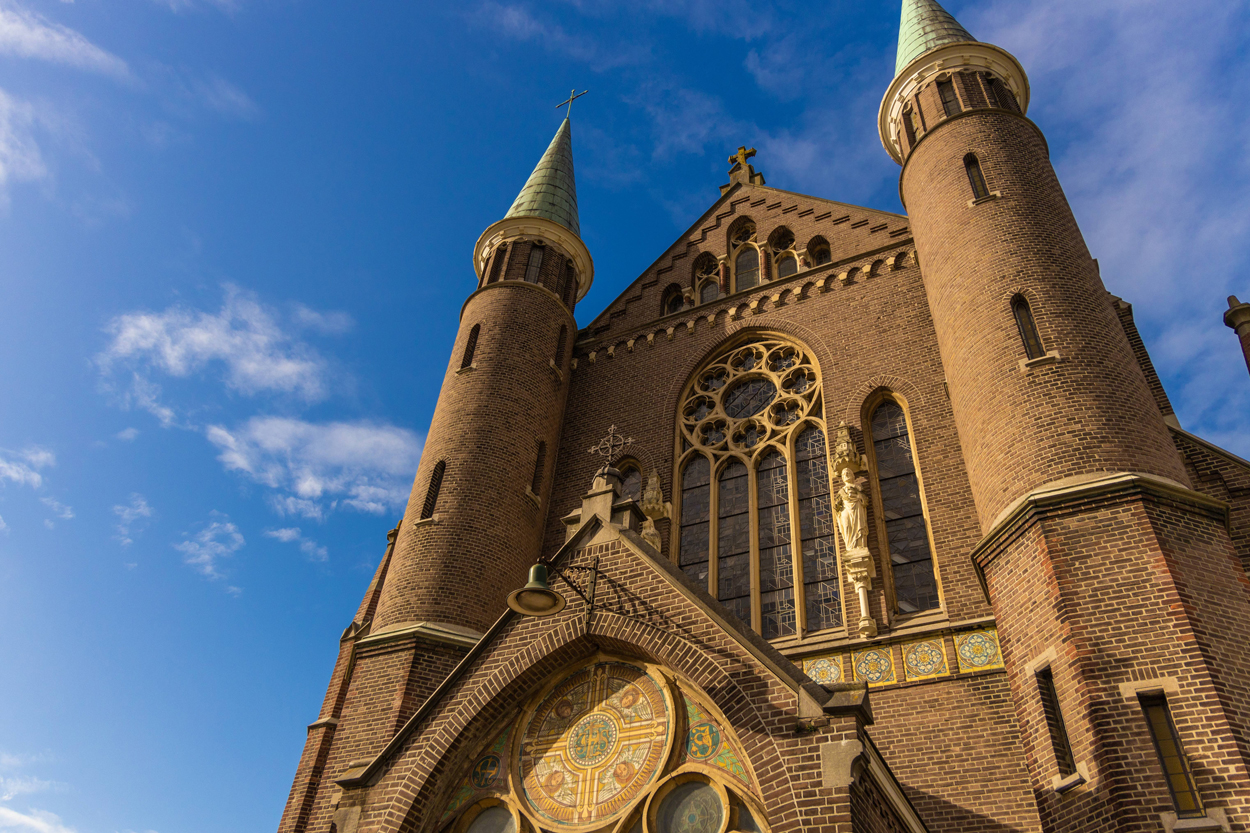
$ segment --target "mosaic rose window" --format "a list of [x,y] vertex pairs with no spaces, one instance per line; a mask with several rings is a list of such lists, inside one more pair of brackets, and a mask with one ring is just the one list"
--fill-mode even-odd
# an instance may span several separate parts
[[843,623],[824,424],[821,419],[819,372],[811,356],[800,346],[776,337],[757,337],[726,348],[693,376],[681,405],[679,423],[681,458],[678,469],[681,506],[677,546],[680,566],[694,580],[705,586],[734,614],[771,640],[842,627]]
[[439,829],[447,833],[766,833],[758,790],[743,749],[729,724],[701,693],[692,692],[660,668],[602,656],[590,664],[562,673],[476,752],[440,818]]

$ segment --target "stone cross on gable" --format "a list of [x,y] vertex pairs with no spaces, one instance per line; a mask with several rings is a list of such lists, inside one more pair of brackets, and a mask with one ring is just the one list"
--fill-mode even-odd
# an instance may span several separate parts
[[748,149],[744,146],[740,146],[736,154],[732,155],[728,160],[731,164],[738,164],[745,168],[748,164],[748,160],[756,155],[757,151],[753,148]]

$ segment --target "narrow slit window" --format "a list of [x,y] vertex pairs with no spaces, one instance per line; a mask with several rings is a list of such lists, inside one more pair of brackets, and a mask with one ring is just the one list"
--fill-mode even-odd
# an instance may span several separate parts
[[562,325],[558,336],[554,359],[557,368],[562,367],[564,360],[567,343],[568,333],[568,329],[567,325]]
[[1016,295],[1012,301],[1012,309],[1025,350],[1026,356],[1029,360],[1040,358],[1046,354],[1041,342],[1030,305],[1023,295]]
[[780,453],[772,450],[762,459],[757,472],[758,540],[760,579],[761,633],[766,640],[793,634],[796,630],[793,558],[786,461]]
[[749,484],[748,469],[742,462],[733,459],[721,472],[719,478],[717,563],[718,571],[718,599],[741,620],[750,625],[751,613]]
[[994,82],[993,76],[987,73],[978,75],[986,94],[987,100],[990,106],[997,108],[1001,106],[998,100]]
[[970,153],[965,156],[964,161],[966,171],[973,193],[974,199],[983,199],[989,196],[989,192],[979,159],[976,155]]
[[466,369],[472,365],[481,328],[481,324],[475,324],[471,330],[467,340],[464,353],[462,359],[461,369]]
[[1045,718],[1060,775],[1066,777],[1076,773],[1075,762],[1061,711],[1058,694],[1055,684],[1052,669],[1048,667],[1037,672],[1036,676]]
[[531,486],[531,490],[535,496],[540,495],[541,491],[545,466],[545,461],[547,450],[547,445],[545,441],[540,440],[537,444],[537,452]]
[[904,110],[902,122],[907,140],[908,147],[914,146],[916,142],[916,129],[914,112],[910,107]]
[[487,283],[492,283],[499,280],[504,266],[507,260],[508,244],[502,244],[496,249]]
[[949,79],[938,82],[938,89],[944,112],[947,117],[953,116],[961,112],[962,108],[952,81]]
[[564,298],[565,304],[571,308],[575,304],[575,299],[577,286],[576,273],[571,264],[566,268],[566,281],[564,293]]
[[932,555],[910,435],[905,414],[901,406],[893,401],[885,401],[874,411],[871,427],[880,498],[883,511],[888,550],[892,567],[896,604],[904,615],[940,607]]
[[538,283],[544,256],[544,247],[536,244],[531,247],[525,278],[525,282]]
[[683,572],[699,586],[708,587],[710,523],[710,461],[700,454],[689,461],[682,472],[682,482],[679,551],[679,565]]
[[429,480],[420,518],[424,520],[433,517],[437,504],[446,467],[446,460],[441,460],[436,463]]
[[736,258],[735,265],[736,291],[740,291],[758,286],[759,282],[759,269],[760,265],[759,254],[755,248],[748,246]]
[[1205,811],[1178,734],[1165,696],[1157,694],[1140,696],[1140,700],[1178,818],[1201,818],[1205,816]]

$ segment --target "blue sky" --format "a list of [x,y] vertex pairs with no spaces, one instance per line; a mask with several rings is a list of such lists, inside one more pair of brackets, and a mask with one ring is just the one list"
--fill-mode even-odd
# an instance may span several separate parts
[[[577,316],[587,323],[715,199],[734,147],[753,144],[771,186],[897,211],[897,173],[875,136],[875,111],[891,75],[898,4],[790,0],[484,0],[335,4],[278,0],[0,0],[0,391],[0,679],[0,829],[60,833],[262,831],[275,829],[309,722],[315,718],[337,647],[406,498],[464,297],[472,290],[471,249],[480,231],[503,214],[559,124],[557,104],[572,86],[592,91],[574,107],[574,140],[583,233],[596,261],[597,281]],[[1248,6],[1219,0],[953,0],[947,5],[976,36],[1013,50],[1032,76],[1035,118],[1046,132],[1059,173],[1109,288],[1130,301],[1185,427],[1250,457],[1250,378],[1221,316],[1228,293],[1250,298],[1248,115],[1231,94],[1250,71]]]

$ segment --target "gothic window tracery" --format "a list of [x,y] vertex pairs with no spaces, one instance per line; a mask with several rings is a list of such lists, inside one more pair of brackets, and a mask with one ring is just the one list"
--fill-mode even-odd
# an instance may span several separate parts
[[590,663],[562,673],[478,748],[436,820],[443,833],[517,833],[591,831],[601,833],[767,833],[765,815],[752,768],[730,724],[705,695],[660,668],[636,661],[599,656]]
[[685,393],[679,419],[679,473],[680,520],[677,545],[679,566],[695,581],[705,585],[729,610],[769,639],[801,635],[843,626],[825,431],[821,418],[819,374],[813,360],[801,347],[774,336],[758,336],[726,349],[694,376]]
[[772,253],[774,264],[774,273],[777,279],[781,279],[797,274],[799,264],[795,250],[796,240],[794,234],[786,227],[782,226],[775,230],[769,240],[769,247]]
[[700,304],[710,303],[720,297],[720,265],[714,256],[709,253],[704,253],[696,260],[694,268],[694,284],[696,288],[696,296]]
[[681,287],[676,284],[671,284],[664,290],[662,305],[662,315],[670,315],[680,313],[684,306],[684,299]]

